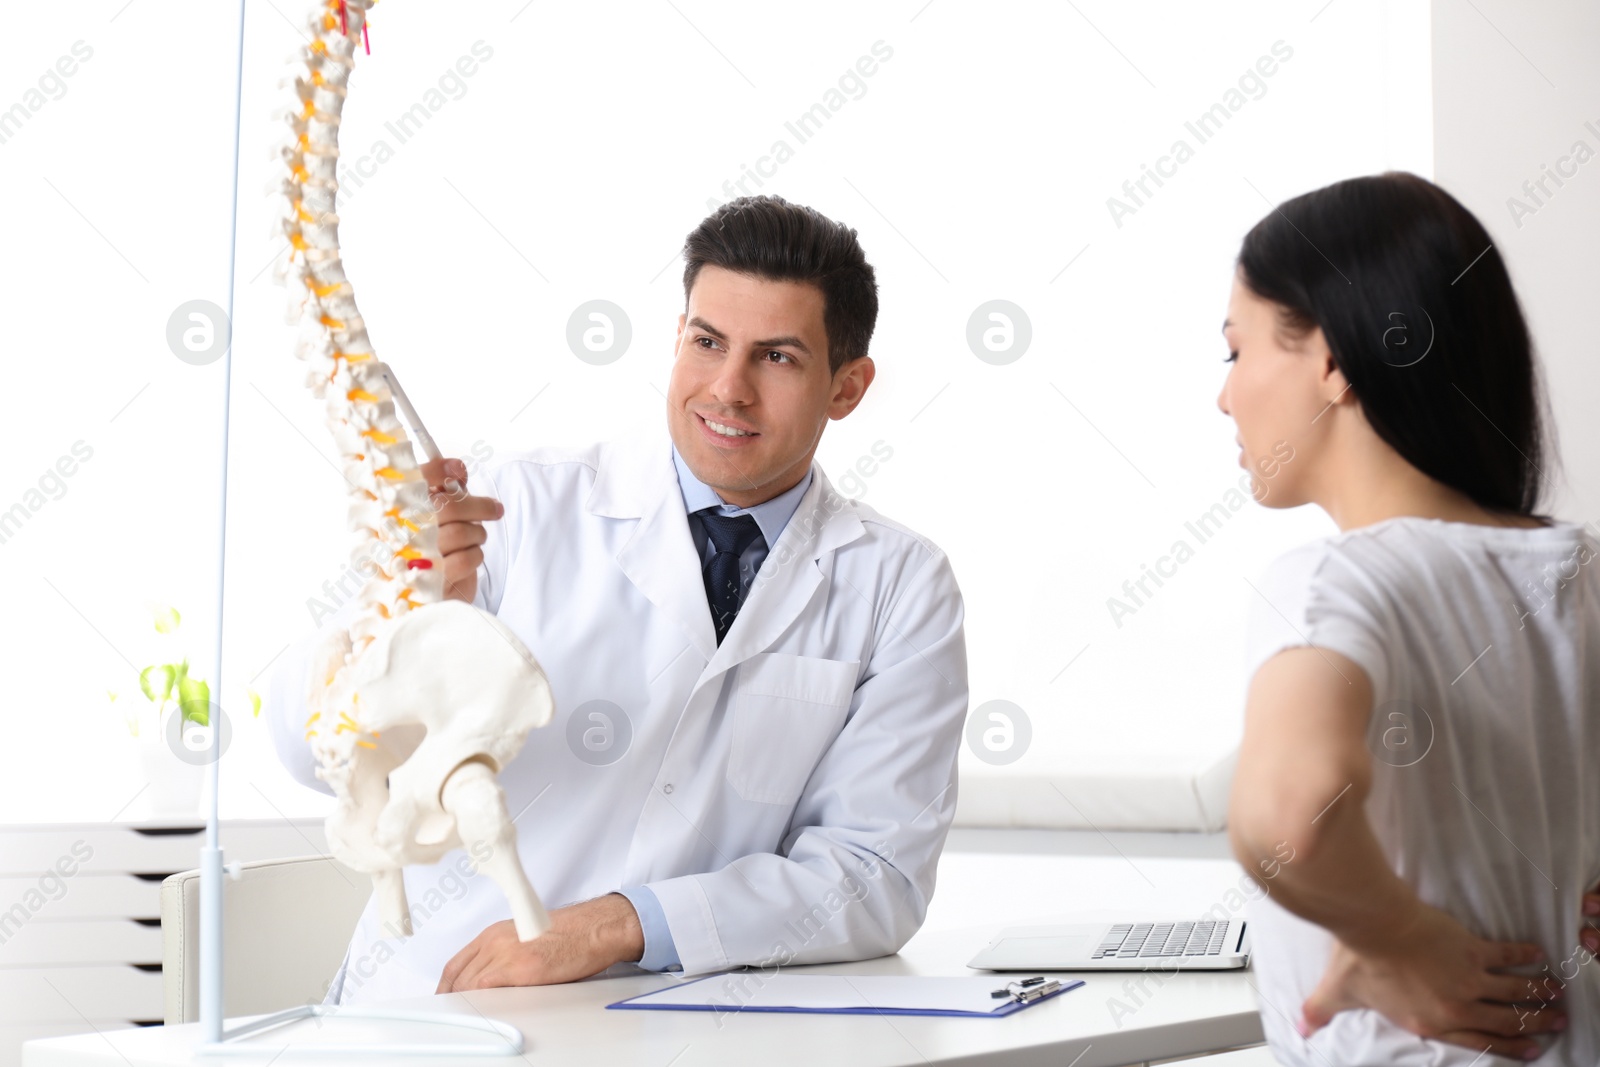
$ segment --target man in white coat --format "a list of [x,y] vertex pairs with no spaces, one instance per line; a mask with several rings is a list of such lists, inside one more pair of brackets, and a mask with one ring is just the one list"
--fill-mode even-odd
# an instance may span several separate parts
[[[690,234],[666,426],[591,447],[543,448],[506,459],[488,475],[484,496],[456,489],[436,499],[449,593],[497,614],[538,658],[552,686],[558,713],[501,774],[523,864],[552,913],[553,929],[527,944],[517,941],[503,894],[464,852],[403,872],[415,932],[407,939],[383,928],[370,900],[327,1000],[347,1003],[455,990],[576,981],[623,962],[691,976],[733,967],[852,960],[896,952],[922,924],[956,799],[957,755],[968,699],[962,599],[947,557],[924,537],[839,494],[813,459],[825,425],[854,411],[875,376],[868,348],[877,313],[876,280],[852,230],[778,197],[749,197],[722,206]],[[270,707],[279,755],[301,781],[323,790],[297,726],[304,721],[305,654],[278,672]],[[452,459],[424,467],[431,484],[466,483],[466,466]]]

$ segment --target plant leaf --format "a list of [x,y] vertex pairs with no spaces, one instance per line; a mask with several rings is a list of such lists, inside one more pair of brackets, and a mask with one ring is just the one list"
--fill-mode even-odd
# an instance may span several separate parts
[[209,686],[205,681],[184,676],[179,685],[179,698],[180,712],[184,720],[192,721],[201,726],[209,726]]
[[154,614],[155,629],[160,633],[167,634],[176,630],[181,622],[181,616],[175,608],[169,606],[155,609]]
[[150,701],[159,705],[164,704],[171,694],[175,679],[172,665],[153,665],[144,669],[140,674],[140,688]]

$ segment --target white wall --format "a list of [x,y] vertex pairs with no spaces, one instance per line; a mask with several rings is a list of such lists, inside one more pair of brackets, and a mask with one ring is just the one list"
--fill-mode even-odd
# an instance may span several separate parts
[[[1004,699],[1025,708],[1034,732],[1027,755],[998,774],[1207,766],[1238,737],[1246,583],[1278,552],[1332,528],[1320,514],[1243,508],[1135,614],[1116,625],[1106,605],[1238,483],[1232,427],[1213,405],[1224,371],[1219,330],[1238,239],[1274,202],[1352,174],[1431,167],[1427,6],[1419,0],[1045,5],[899,1],[762,6],[707,0],[672,5],[424,4],[380,6],[346,117],[347,158],[375,155],[343,206],[346,260],[374,337],[449,452],[598,438],[660,415],[681,291],[676,251],[724,185],[786,138],[795,152],[762,186],[856,226],[882,283],[877,382],[859,412],[829,429],[818,458],[839,485],[944,546],[966,593],[973,705]],[[17,592],[5,620],[11,742],[0,747],[0,799],[12,815],[109,818],[133,785],[105,694],[146,661],[144,602],[175,602],[185,611],[196,664],[210,663],[221,368],[182,365],[165,344],[167,317],[188,299],[223,301],[231,116],[231,6],[214,0],[108,1],[9,10],[0,43],[0,109],[81,39],[95,54],[0,147],[0,192],[16,209],[0,274],[8,352],[0,510],[28,497],[45,467],[83,438],[96,455],[0,549]],[[245,71],[224,702],[238,726],[224,807],[239,814],[298,813],[317,799],[281,776],[242,690],[313,625],[309,603],[344,568],[343,495],[317,405],[306,393],[265,267],[279,251],[264,197],[279,62],[296,44],[301,1],[251,4]],[[608,367],[577,360],[563,340],[572,309],[596,297],[620,303],[634,326],[631,349]],[[992,366],[968,347],[968,318],[994,298],[1021,305],[1032,324],[1032,345],[1013,363]],[[804,145],[785,129],[880,41],[894,52]],[[429,95],[478,41],[494,51],[403,145],[385,126]],[[1203,144],[1184,126],[1229,95],[1278,43],[1290,51]],[[1120,221],[1107,203],[1183,138],[1195,154]],[[843,478],[881,440],[894,457],[852,484]],[[76,764],[70,777],[37,756],[66,746]]]
[[[1529,318],[1547,377],[1567,477],[1551,498],[1550,510],[1564,518],[1600,522],[1600,363],[1594,309],[1600,297],[1600,84],[1600,7],[1584,0],[1548,0],[1535,4],[1495,0],[1434,0],[1433,11],[1434,150],[1436,179],[1481,218],[1507,263]],[[1559,168],[1576,173],[1557,184],[1546,175]],[[1580,166],[1573,156],[1580,141],[1590,158]]]

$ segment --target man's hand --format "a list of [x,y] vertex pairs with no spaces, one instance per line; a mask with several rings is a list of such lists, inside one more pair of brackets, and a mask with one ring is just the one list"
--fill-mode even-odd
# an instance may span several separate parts
[[1478,938],[1447,913],[1420,903],[1395,934],[1384,943],[1356,951],[1338,940],[1320,984],[1303,1006],[1302,1034],[1307,1037],[1329,1023],[1337,1012],[1360,1008],[1375,1010],[1400,1027],[1424,1037],[1520,1059],[1533,1059],[1544,1050],[1532,1035],[1563,1030],[1567,1017],[1551,1002],[1560,1000],[1561,989],[1552,982],[1493,972],[1499,969],[1542,962],[1542,952],[1532,944],[1490,941]]
[[576,981],[596,974],[616,963],[640,960],[644,951],[643,931],[632,904],[623,895],[615,893],[552,911],[549,931],[528,942],[519,942],[512,922],[506,919],[485,929],[445,966],[436,993],[505,986],[529,986]]
[[420,469],[428,483],[430,498],[438,523],[438,545],[444,561],[444,591],[447,598],[471,603],[477,592],[477,570],[484,558],[481,546],[488,538],[483,523],[501,518],[504,513],[504,506],[496,499],[467,495],[467,466],[459,459],[443,459],[423,464]]

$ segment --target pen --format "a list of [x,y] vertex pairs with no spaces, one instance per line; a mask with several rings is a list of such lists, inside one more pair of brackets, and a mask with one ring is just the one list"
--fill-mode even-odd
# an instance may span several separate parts
[[431,461],[437,461],[442,458],[441,454],[393,372],[386,363],[380,366],[380,373],[389,388],[395,402],[409,425],[427,457]]
[[1045,976],[1037,976],[1012,982],[1005,987],[991,992],[991,997],[997,999],[1017,995],[1018,991],[1013,991],[1012,986],[1019,986],[1025,988],[1036,986],[1046,981]]
[[1016,994],[1013,998],[1020,1003],[1026,1003],[1043,998],[1059,990],[1061,986],[1059,980],[1053,980],[1046,983]]

